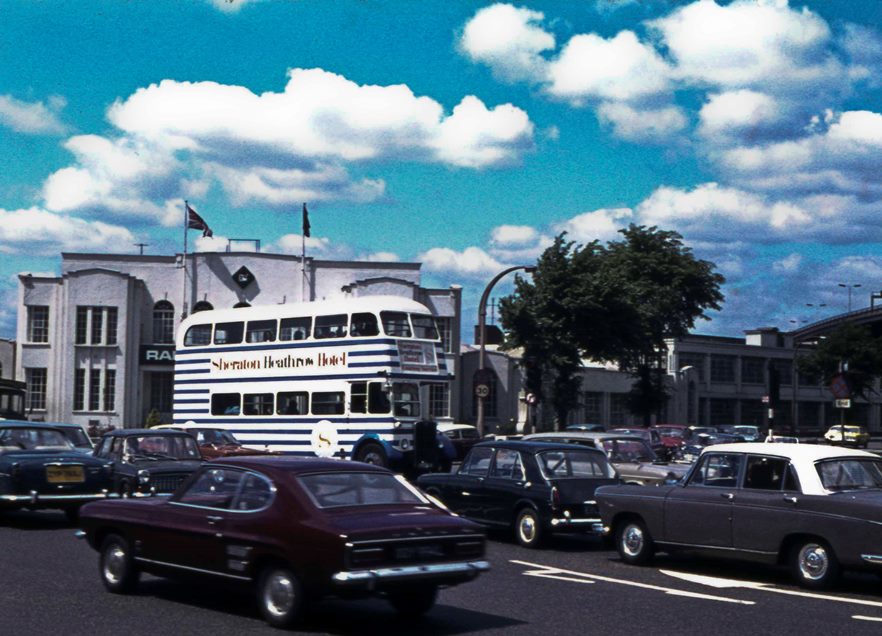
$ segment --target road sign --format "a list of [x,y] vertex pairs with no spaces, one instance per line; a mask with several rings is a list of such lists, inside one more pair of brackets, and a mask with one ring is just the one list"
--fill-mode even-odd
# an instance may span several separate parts
[[769,404],[770,400],[770,396],[766,395],[762,396],[761,400],[763,404]]
[[851,397],[851,389],[846,373],[838,373],[831,378],[830,386],[829,387],[831,392],[836,399],[846,399]]
[[835,399],[835,407],[838,408],[843,408],[843,409],[851,407],[851,399]]
[[475,387],[475,393],[476,397],[481,398],[485,398],[489,396],[490,391],[488,386],[484,384],[477,384]]
[[475,396],[479,398],[488,398],[490,391],[490,386],[494,376],[492,371],[489,369],[478,369],[473,376],[473,387]]

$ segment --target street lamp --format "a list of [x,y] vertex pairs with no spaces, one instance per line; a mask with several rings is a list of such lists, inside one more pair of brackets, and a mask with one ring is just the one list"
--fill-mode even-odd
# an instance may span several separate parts
[[[485,378],[486,338],[485,330],[486,316],[486,308],[490,293],[495,284],[507,274],[521,269],[528,273],[533,273],[538,269],[534,266],[514,266],[504,270],[496,275],[487,285],[481,297],[479,304],[478,329],[480,340],[479,356],[477,376],[482,382]],[[476,397],[478,398],[476,427],[481,438],[484,433],[484,420],[485,402],[487,395],[487,391],[476,389]]]
[[852,288],[858,288],[862,286],[861,284],[842,283],[838,283],[838,287],[847,288],[848,292],[848,313],[852,312],[851,311],[852,303]]

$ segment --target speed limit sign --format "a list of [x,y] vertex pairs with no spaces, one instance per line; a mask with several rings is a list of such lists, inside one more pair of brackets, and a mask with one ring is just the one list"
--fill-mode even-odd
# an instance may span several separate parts
[[485,398],[489,396],[490,390],[488,385],[484,384],[477,384],[475,387],[475,396],[481,398]]

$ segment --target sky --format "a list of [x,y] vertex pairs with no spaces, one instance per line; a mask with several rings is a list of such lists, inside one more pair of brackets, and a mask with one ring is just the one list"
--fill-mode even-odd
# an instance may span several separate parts
[[[768,325],[785,330],[847,310],[865,307],[882,283],[882,58],[882,3],[876,0],[758,1],[599,0],[499,3],[453,0],[187,0],[120,1],[0,0],[0,337],[15,337],[18,273],[58,275],[62,251],[123,253],[172,254],[183,249],[183,201],[187,199],[215,232],[211,239],[190,231],[190,250],[225,250],[230,239],[260,239],[263,251],[300,254],[302,203],[309,203],[308,257],[421,262],[424,286],[463,285],[465,340],[470,340],[480,294],[493,275],[511,265],[531,264],[561,231],[576,243],[616,240],[618,230],[632,223],[680,232],[686,245],[726,277],[724,307],[696,325],[697,333],[738,336],[745,330]],[[511,292],[510,277],[494,288],[494,297]]]

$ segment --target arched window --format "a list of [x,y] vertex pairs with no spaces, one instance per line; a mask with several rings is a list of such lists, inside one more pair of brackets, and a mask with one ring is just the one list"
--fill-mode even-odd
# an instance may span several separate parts
[[243,301],[237,303],[232,307],[235,308],[241,308],[248,307],[252,306],[247,302]]
[[197,312],[209,310],[213,310],[212,304],[208,302],[203,300],[196,303],[193,308],[193,313],[197,313]]
[[159,344],[170,344],[174,343],[174,307],[168,300],[160,300],[154,305],[153,312],[153,342]]

